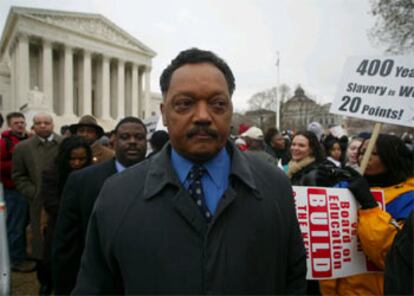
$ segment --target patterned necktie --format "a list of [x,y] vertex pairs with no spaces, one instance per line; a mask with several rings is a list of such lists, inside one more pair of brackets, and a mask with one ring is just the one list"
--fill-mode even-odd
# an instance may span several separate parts
[[190,183],[189,190],[190,195],[191,195],[202,214],[209,223],[212,219],[212,215],[206,204],[204,194],[202,189],[201,180],[202,177],[206,170],[203,166],[199,165],[194,165],[191,170],[189,176]]

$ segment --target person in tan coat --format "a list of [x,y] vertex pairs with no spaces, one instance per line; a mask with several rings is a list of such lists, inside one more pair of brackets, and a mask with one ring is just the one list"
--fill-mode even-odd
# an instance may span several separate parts
[[41,204],[39,198],[42,171],[49,166],[57,154],[58,148],[61,141],[61,137],[53,132],[54,126],[52,117],[46,113],[37,113],[33,119],[33,130],[35,135],[28,139],[20,142],[15,147],[12,159],[12,179],[15,183],[17,190],[27,198],[29,204],[30,216],[30,223],[33,237],[32,242],[32,257],[37,260],[37,276],[40,283],[40,294],[46,294],[49,289],[51,280],[50,277],[50,271],[44,266],[42,261],[43,255],[43,243],[40,223],[41,215]]
[[89,115],[84,115],[77,124],[71,124],[70,128],[72,135],[78,135],[85,139],[87,143],[91,146],[93,157],[93,163],[98,163],[103,161],[108,160],[114,157],[114,151],[104,146],[97,141],[100,138],[104,135],[104,131],[102,127],[98,125],[96,120],[93,116]]

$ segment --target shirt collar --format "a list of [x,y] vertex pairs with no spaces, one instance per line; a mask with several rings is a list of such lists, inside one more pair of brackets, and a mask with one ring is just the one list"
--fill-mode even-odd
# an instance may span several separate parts
[[[208,173],[215,185],[219,187],[223,183],[225,178],[227,178],[230,172],[231,165],[230,156],[224,146],[215,157],[206,162],[202,164]],[[184,183],[194,163],[180,155],[173,147],[171,150],[171,158],[173,166],[178,176],[181,183]]]
[[230,155],[229,155],[228,151],[224,148],[222,148],[218,154],[212,159],[205,163],[204,166],[205,167],[216,186],[221,186],[225,179],[227,179],[230,173],[231,167]]
[[50,142],[54,139],[54,135],[52,132],[51,135],[45,139],[46,138],[43,138],[39,136],[37,136],[40,141],[40,142],[45,143],[46,139],[48,142]]
[[171,150],[171,159],[173,167],[175,170],[181,183],[184,183],[194,163],[187,159],[182,156],[173,148]]
[[126,169],[127,168],[123,165],[117,160],[115,160],[115,166],[118,173],[119,173]]

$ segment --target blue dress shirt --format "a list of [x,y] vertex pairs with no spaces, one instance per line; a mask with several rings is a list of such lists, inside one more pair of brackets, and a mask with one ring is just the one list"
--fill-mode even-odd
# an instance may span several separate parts
[[[204,196],[206,200],[206,204],[212,214],[215,213],[218,203],[228,186],[228,178],[230,174],[231,164],[230,155],[224,147],[215,157],[202,165],[206,169],[206,173],[202,176],[201,180]],[[189,173],[194,163],[177,153],[176,149],[172,149],[171,156],[172,164],[177,174],[180,181],[186,190],[190,187]]]
[[115,160],[115,164],[117,172],[118,173],[119,173],[126,169],[126,167],[121,164],[118,160]]

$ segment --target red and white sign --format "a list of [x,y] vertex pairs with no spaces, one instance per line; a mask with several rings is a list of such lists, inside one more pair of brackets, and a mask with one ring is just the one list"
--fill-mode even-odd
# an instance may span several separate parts
[[[369,263],[364,254],[359,244],[357,236],[357,211],[358,205],[351,193],[348,189],[312,187],[293,186],[297,215],[300,228],[306,249],[308,273],[307,274],[307,279],[330,279],[354,275],[371,271],[375,271],[375,266]],[[372,193],[383,207],[384,204],[382,191],[376,191]]]

